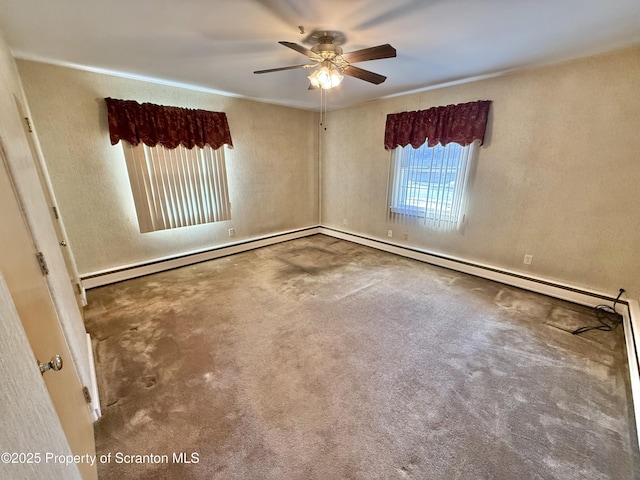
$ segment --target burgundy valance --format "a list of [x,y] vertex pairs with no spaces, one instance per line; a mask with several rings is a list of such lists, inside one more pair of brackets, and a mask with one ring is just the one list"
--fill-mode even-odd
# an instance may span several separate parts
[[491,101],[477,101],[462,104],[434,107],[426,110],[397,113],[387,115],[385,134],[385,149],[390,150],[400,146],[404,147],[411,143],[413,148],[417,148],[426,142],[431,147],[439,143],[445,145],[451,142],[467,145],[478,139],[483,143]]
[[195,146],[202,147],[207,144],[216,150],[224,144],[233,147],[229,128],[225,113],[158,105],[147,103],[140,104],[136,101],[105,98],[108,114],[108,121],[111,144],[115,145],[121,140],[125,140],[134,146],[142,142],[149,146],[161,144],[168,148],[173,149],[181,144],[190,149]]

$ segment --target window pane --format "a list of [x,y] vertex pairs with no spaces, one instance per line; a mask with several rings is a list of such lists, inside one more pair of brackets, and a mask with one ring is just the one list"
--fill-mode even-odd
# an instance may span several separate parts
[[464,147],[454,142],[445,146],[439,145],[432,147],[424,145],[417,149],[408,146],[404,148],[398,147],[394,156],[396,164],[390,184],[391,213],[418,217],[439,222],[452,222],[457,223],[461,213],[462,196],[468,170],[468,159],[471,146]]

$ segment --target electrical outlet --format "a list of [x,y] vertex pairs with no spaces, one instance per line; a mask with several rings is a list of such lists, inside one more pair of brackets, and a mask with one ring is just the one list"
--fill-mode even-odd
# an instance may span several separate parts
[[408,240],[409,236],[408,233],[404,233],[403,235],[403,239],[406,240]]
[[388,230],[388,237],[393,237],[393,232],[392,230]]
[[346,226],[347,224],[347,220],[345,217],[342,222],[343,226]]
[[531,265],[532,264],[533,256],[532,254],[525,254],[523,263],[527,265]]
[[230,228],[228,231],[228,233],[229,237],[233,237],[235,235],[235,231],[234,228]]

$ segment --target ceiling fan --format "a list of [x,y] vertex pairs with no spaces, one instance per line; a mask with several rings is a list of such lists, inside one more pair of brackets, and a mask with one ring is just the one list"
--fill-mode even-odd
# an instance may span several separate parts
[[346,40],[343,33],[335,31],[315,31],[307,39],[316,43],[311,49],[292,42],[280,41],[279,43],[308,57],[313,63],[254,71],[255,74],[260,74],[302,68],[316,68],[309,77],[310,83],[309,89],[321,88],[326,89],[336,86],[342,81],[342,75],[348,75],[377,85],[385,81],[387,77],[352,65],[352,63],[396,57],[396,50],[389,44],[380,45],[351,52],[345,54],[340,46]]

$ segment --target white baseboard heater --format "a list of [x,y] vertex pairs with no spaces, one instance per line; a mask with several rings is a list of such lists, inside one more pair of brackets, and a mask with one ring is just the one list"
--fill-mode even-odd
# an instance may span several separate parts
[[319,233],[320,227],[315,226],[306,228],[276,233],[270,235],[243,240],[231,243],[222,244],[216,247],[189,252],[167,257],[158,258],[151,261],[121,266],[115,268],[84,274],[80,276],[83,288],[89,289],[138,277],[202,262],[278,243]]

